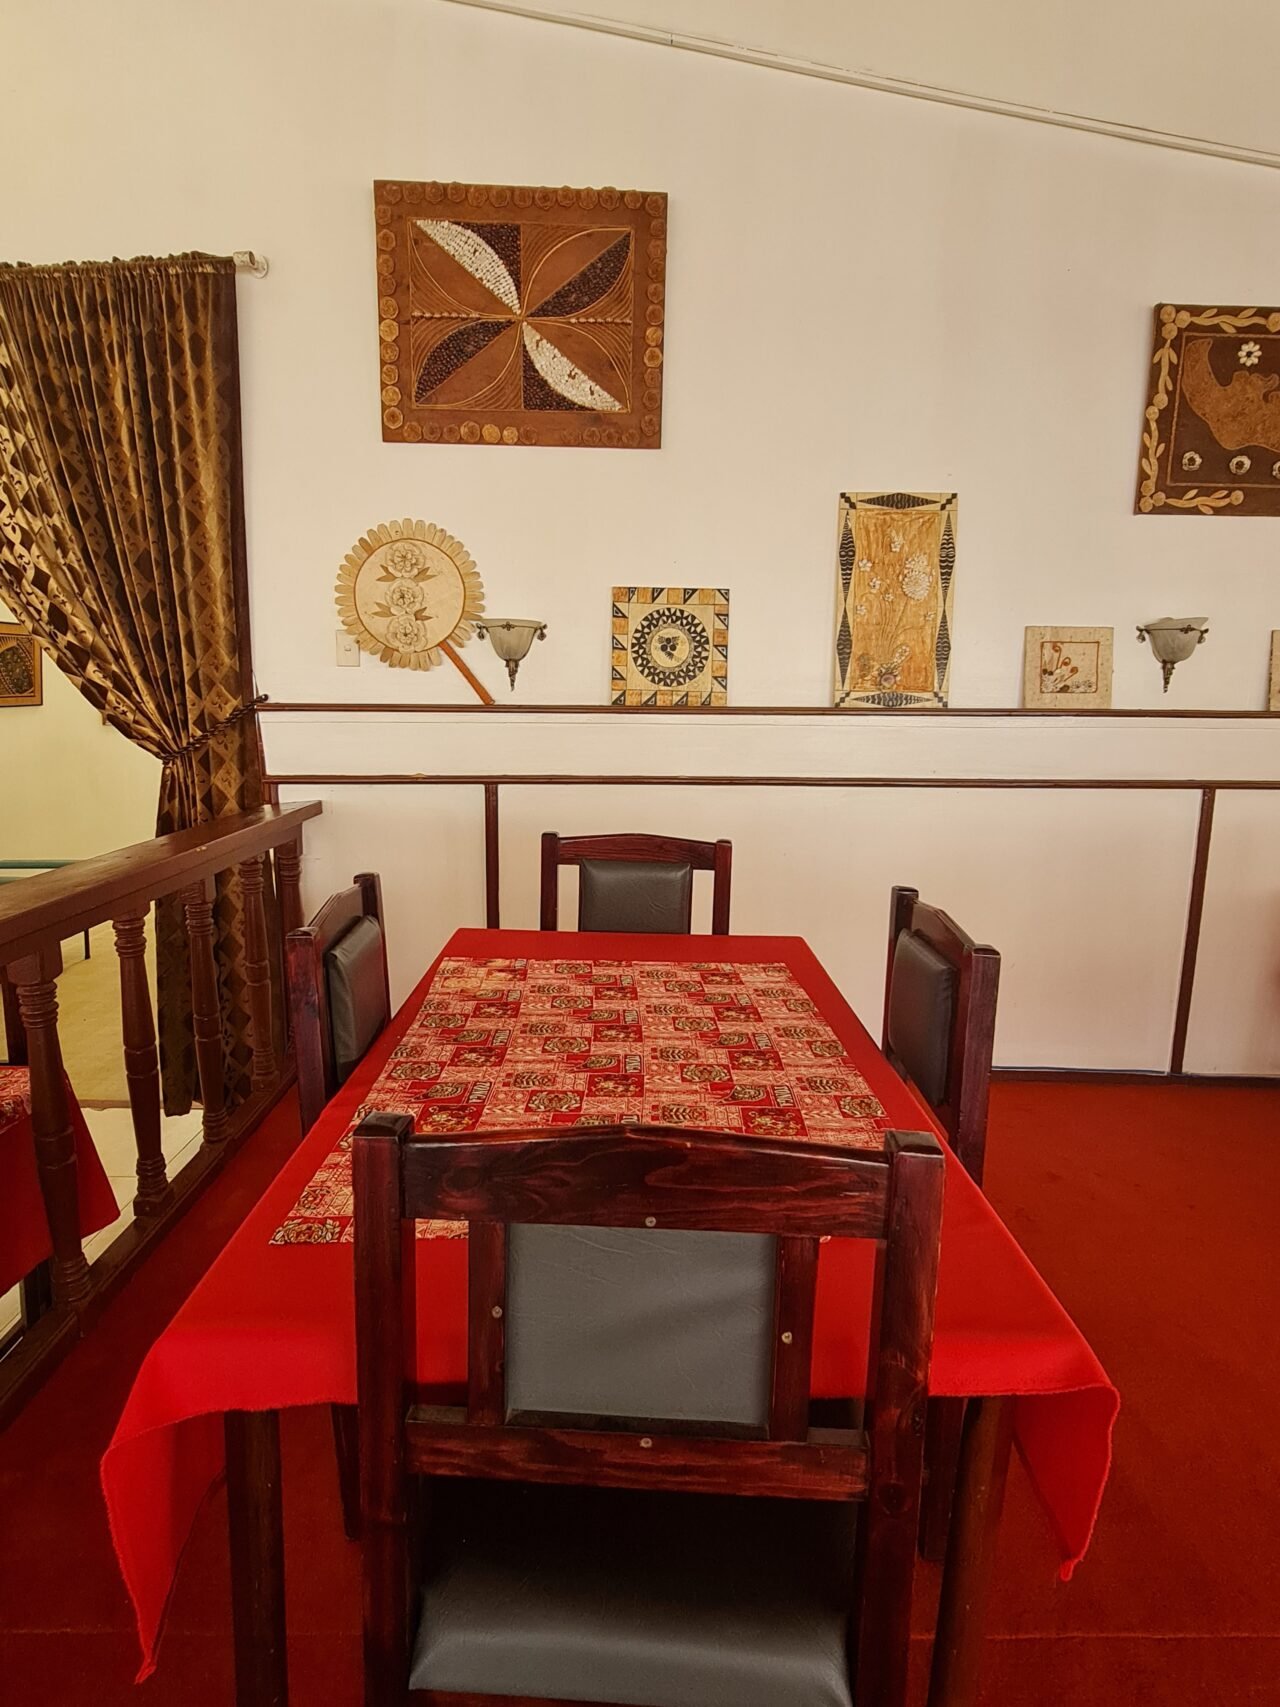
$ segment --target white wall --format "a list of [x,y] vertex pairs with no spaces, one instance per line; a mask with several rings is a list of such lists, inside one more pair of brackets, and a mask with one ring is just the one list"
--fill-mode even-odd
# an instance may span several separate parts
[[[426,680],[364,660],[359,673],[335,667],[332,583],[346,549],[376,521],[418,515],[461,537],[478,561],[493,612],[545,617],[551,632],[521,670],[517,701],[600,703],[607,695],[609,589],[617,580],[730,586],[730,698],[738,704],[825,705],[830,695],[836,493],[898,485],[960,492],[953,705],[1016,705],[1026,624],[1114,623],[1117,706],[1255,708],[1264,703],[1268,632],[1280,625],[1279,520],[1131,514],[1154,302],[1275,302],[1280,176],[1263,170],[962,112],[426,0],[227,0],[221,7],[128,0],[89,10],[64,0],[9,0],[0,48],[22,71],[0,112],[0,142],[23,166],[6,181],[5,251],[24,260],[253,246],[271,257],[270,277],[240,284],[253,621],[259,685],[277,699],[461,700],[467,691],[447,666]],[[660,188],[671,196],[664,450],[651,453],[383,445],[379,425],[371,182],[376,176]],[[925,811],[820,809],[805,835],[880,840],[876,863],[840,862],[854,910],[820,859],[810,875],[828,887],[821,941],[850,990],[872,987],[887,876],[938,870],[936,841],[976,929],[985,915],[1007,956],[1005,1058],[1162,1066],[1190,874],[1190,796],[1055,800],[1048,790],[982,813],[955,809],[956,790]],[[894,721],[706,720],[698,732],[588,716],[523,725],[541,771],[625,774],[662,749],[665,771],[892,773],[905,737]],[[450,922],[474,916],[478,821],[367,790],[338,792],[312,841],[312,876],[379,862],[425,954]],[[1100,749],[1129,776],[1276,775],[1277,724],[1220,724],[1208,750],[1180,724],[1110,723],[1076,744],[1055,725],[1018,720],[1019,773],[1094,776]],[[505,723],[422,720],[268,729],[268,758],[278,770],[450,770],[509,771],[518,737]],[[1109,987],[1027,973],[1053,920],[1007,902],[1065,834],[1071,932],[1124,941],[1138,907],[1151,968],[1108,1009]],[[783,857],[791,805],[741,793],[732,812],[751,916],[788,917]],[[1214,925],[1202,972],[1265,1003],[1263,1020],[1232,1035],[1275,1035],[1280,925],[1239,943]],[[1209,615],[1211,638],[1161,696],[1159,672],[1132,625],[1165,613]],[[935,776],[990,774],[995,734],[957,748],[945,719],[913,724],[911,761]],[[1272,836],[1263,800],[1241,798],[1230,832],[1251,850]],[[509,704],[502,666],[476,644],[468,660]],[[533,808],[507,848],[509,871],[532,859]],[[1234,985],[1225,968],[1242,951],[1253,970]],[[1262,1043],[1226,1053],[1259,1065]],[[348,735],[359,762],[336,763]]]
[[[146,839],[154,834],[161,765],[105,722],[46,656],[43,661],[43,705],[0,709],[0,859],[78,859]],[[0,603],[0,622],[14,619]]]
[[535,1],[528,9],[568,17],[593,17],[715,40],[781,56],[1126,124],[1273,151],[1280,150],[1280,117],[1274,97],[1274,68],[1280,53],[1280,11],[1271,0],[1241,0],[1228,11],[1209,13],[1201,0],[965,0],[899,0],[889,7],[880,0],[591,0],[582,8]]

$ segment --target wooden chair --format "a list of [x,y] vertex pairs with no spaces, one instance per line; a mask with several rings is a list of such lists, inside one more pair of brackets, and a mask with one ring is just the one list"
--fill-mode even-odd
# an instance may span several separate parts
[[562,865],[577,865],[580,873],[578,930],[686,934],[691,933],[692,877],[694,870],[713,871],[712,934],[729,934],[732,844],[728,839],[706,842],[640,834],[564,837],[549,831],[542,836],[540,929],[556,930],[558,922],[558,872]]
[[[916,888],[892,888],[882,1052],[934,1110],[960,1162],[980,1186],[983,1177],[990,1080],[1001,956],[993,947],[978,944],[944,912],[921,901]],[[929,1401],[927,1475],[921,1538],[922,1555],[936,1561],[944,1556],[964,1422],[964,1400],[942,1397]]]
[[289,933],[286,942],[287,973],[302,1128],[304,1136],[389,1020],[391,1009],[380,877],[367,873],[356,875],[351,886],[330,897],[307,925]]
[[[304,1137],[390,1019],[391,1008],[380,878],[375,873],[355,875],[352,885],[330,897],[307,925],[287,934],[286,965],[301,1125]],[[351,1540],[359,1535],[357,1412],[353,1405],[332,1405],[331,1412],[345,1532]]]
[[921,901],[916,889],[899,886],[892,888],[882,1050],[893,1066],[912,1083],[936,1114],[958,1158],[978,1184],[982,1183],[1000,962],[996,949],[978,944],[944,912]]
[[[524,1707],[566,1699],[665,1707],[705,1698],[747,1707],[902,1707],[905,1686],[943,1181],[942,1147],[931,1134],[888,1133],[883,1156],[816,1144],[657,1128],[554,1129],[416,1138],[405,1115],[370,1114],[354,1134],[356,1332],[360,1415],[366,1707],[417,1701],[440,1707]],[[810,1368],[818,1240],[824,1233],[879,1241],[867,1407],[848,1407],[853,1428],[810,1427]],[[410,1374],[415,1337],[414,1217],[469,1222],[468,1404],[455,1408],[414,1403]]]

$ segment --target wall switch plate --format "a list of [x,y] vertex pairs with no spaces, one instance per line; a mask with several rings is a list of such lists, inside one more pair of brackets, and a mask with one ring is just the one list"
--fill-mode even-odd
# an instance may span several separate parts
[[359,667],[361,660],[361,653],[356,638],[345,630],[338,630],[336,636],[336,662],[339,667]]

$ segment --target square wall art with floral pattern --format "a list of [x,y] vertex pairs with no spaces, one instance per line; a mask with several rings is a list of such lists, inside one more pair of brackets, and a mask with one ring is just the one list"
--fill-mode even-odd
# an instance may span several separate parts
[[1073,711],[1111,708],[1114,630],[1109,627],[1028,627],[1025,632],[1023,704],[1026,708]]
[[953,493],[842,493],[839,504],[835,706],[862,705],[890,708],[947,704],[951,655],[950,626],[956,551],[957,494]]
[[382,427],[384,440],[501,446],[527,445],[657,449],[661,440],[667,197],[656,192],[380,180],[375,187]]
[[729,594],[727,589],[674,587],[614,587],[611,597],[611,696],[613,704],[636,706],[724,706],[727,700]]

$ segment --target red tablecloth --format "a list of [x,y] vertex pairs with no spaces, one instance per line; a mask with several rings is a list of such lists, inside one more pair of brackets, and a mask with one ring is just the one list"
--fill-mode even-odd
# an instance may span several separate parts
[[[365,1062],[324,1114],[149,1353],[103,1460],[102,1479],[119,1563],[135,1607],[147,1675],[153,1667],[162,1616],[180,1553],[201,1500],[223,1467],[223,1412],[355,1401],[354,1334],[350,1243],[272,1244],[272,1239],[362,1103],[421,1006],[434,965]],[[941,1394],[1017,1394],[1016,1441],[1049,1517],[1067,1576],[1087,1547],[1107,1474],[1118,1395],[1084,1339],[972,1182],[949,1154],[931,1390]],[[454,933],[445,956],[782,962],[812,999],[895,1126],[911,1130],[933,1122],[890,1068],[804,942],[795,938],[666,938],[465,930]],[[869,1249],[865,1243],[835,1240],[822,1247],[815,1332],[813,1388],[821,1396],[858,1395],[864,1375]],[[418,1244],[422,1380],[447,1386],[466,1379],[466,1242],[439,1238]]]
[[[47,1218],[36,1166],[27,1069],[0,1065],[0,1296],[52,1254]],[[81,1237],[85,1238],[115,1220],[120,1211],[80,1109],[68,1085],[68,1096],[77,1160],[77,1178]]]

